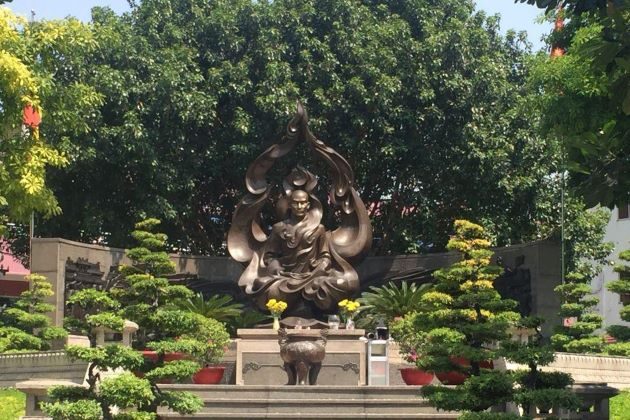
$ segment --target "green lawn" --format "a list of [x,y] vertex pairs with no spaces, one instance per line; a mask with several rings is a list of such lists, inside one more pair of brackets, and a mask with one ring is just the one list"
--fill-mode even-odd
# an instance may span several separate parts
[[610,416],[611,420],[630,420],[630,390],[625,390],[610,400]]
[[8,388],[10,389],[0,389],[0,420],[17,420],[20,416],[24,415],[25,407],[25,394],[14,389]]

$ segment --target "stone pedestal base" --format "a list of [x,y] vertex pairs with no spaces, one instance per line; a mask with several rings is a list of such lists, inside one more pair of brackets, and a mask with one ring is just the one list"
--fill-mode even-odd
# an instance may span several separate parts
[[[240,329],[236,332],[239,337],[236,341],[236,385],[282,385],[287,383],[287,375],[283,368],[284,363],[281,358],[277,332],[270,329]],[[329,330],[328,339],[326,346],[326,355],[323,361],[317,384],[322,385],[366,385],[366,342],[359,339],[364,336],[364,330]],[[320,330],[305,330],[287,330],[289,334],[294,333],[320,335]]]

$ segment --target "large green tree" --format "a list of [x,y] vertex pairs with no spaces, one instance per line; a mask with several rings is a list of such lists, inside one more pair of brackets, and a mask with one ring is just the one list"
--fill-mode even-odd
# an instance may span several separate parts
[[[541,57],[533,72],[536,88],[542,93],[538,108],[545,132],[560,139],[563,143],[567,158],[567,168],[571,174],[570,183],[586,200],[589,205],[601,204],[610,207],[628,202],[630,187],[630,31],[630,3],[626,0],[602,0],[544,1],[536,0],[539,7],[546,7],[551,16],[558,15],[566,24],[551,35],[551,43],[566,50],[566,54],[556,58]],[[565,7],[553,12],[560,2]],[[519,0],[532,4],[534,0]]]
[[[83,240],[102,240],[118,246],[128,245],[126,233],[136,219],[148,213],[160,216],[171,239],[180,249],[198,253],[223,253],[225,233],[236,203],[244,191],[243,177],[248,163],[270,143],[278,140],[299,98],[309,109],[312,130],[348,158],[356,172],[361,195],[371,207],[378,253],[444,250],[448,230],[456,216],[482,220],[497,237],[499,245],[541,237],[555,214],[550,174],[555,168],[555,145],[532,132],[526,84],[528,51],[523,38],[510,32],[505,38],[499,34],[498,19],[474,11],[473,1],[449,0],[411,0],[390,1],[326,0],[257,2],[251,1],[145,0],[134,5],[130,13],[118,17],[108,9],[93,9],[94,37],[101,46],[67,73],[85,75],[105,100],[98,111],[85,117],[93,130],[76,144],[69,167],[51,172],[51,180],[65,214],[42,227],[39,233]],[[274,175],[281,177],[285,168],[279,166]]]

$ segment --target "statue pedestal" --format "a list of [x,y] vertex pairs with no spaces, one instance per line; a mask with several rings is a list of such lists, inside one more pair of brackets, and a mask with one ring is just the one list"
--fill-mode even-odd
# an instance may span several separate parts
[[[283,385],[287,383],[288,377],[283,367],[284,363],[281,358],[277,332],[270,329],[239,329],[237,333],[236,348],[236,385]],[[323,361],[317,384],[322,385],[366,385],[366,342],[360,339],[365,333],[363,329],[351,330],[329,330],[326,347],[326,355]],[[297,333],[302,335],[311,334],[319,338],[321,330],[287,329],[289,335]]]

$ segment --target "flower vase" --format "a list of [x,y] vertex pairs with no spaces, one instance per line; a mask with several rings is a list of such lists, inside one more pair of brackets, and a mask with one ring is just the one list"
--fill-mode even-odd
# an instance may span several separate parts
[[352,316],[348,316],[347,321],[346,319],[345,329],[348,330],[354,330],[355,328],[355,324]]
[[273,318],[273,325],[272,327],[274,331],[278,331],[280,328],[280,326],[279,317],[275,316]]

